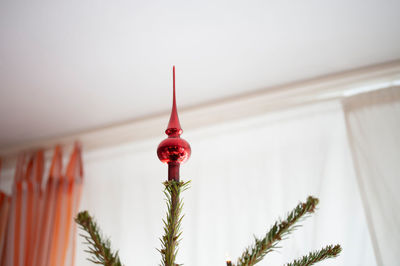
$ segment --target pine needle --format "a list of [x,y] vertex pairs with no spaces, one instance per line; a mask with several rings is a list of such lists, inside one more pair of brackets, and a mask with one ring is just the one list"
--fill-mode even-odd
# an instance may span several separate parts
[[167,208],[166,219],[163,219],[164,227],[164,235],[160,239],[162,247],[159,251],[162,256],[161,265],[166,266],[172,266],[181,265],[175,263],[176,258],[178,250],[179,241],[182,233],[181,230],[181,224],[183,217],[181,215],[183,204],[180,198],[180,193],[188,188],[190,181],[185,183],[181,181],[170,180],[164,182],[165,188],[164,192],[166,199],[167,204]]
[[262,260],[264,256],[278,247],[278,242],[285,238],[285,237],[298,227],[295,224],[301,220],[301,219],[306,217],[306,215],[314,212],[319,201],[318,199],[313,197],[309,196],[305,203],[299,203],[294,210],[293,210],[287,215],[286,219],[278,221],[272,226],[267,234],[263,238],[259,238],[255,237],[255,243],[244,251],[241,257],[237,261],[237,266],[249,266],[254,265]]
[[85,244],[89,245],[86,251],[88,253],[92,255],[88,260],[96,264],[101,264],[105,266],[122,266],[119,258],[118,251],[112,252],[111,249],[111,244],[108,239],[104,240],[96,223],[87,211],[81,211],[74,220],[80,225],[80,228],[88,234],[80,234],[85,240]]
[[302,258],[296,260],[291,263],[286,264],[285,266],[308,266],[329,258],[333,258],[337,256],[342,250],[341,246],[339,245],[330,245],[318,251],[311,252],[307,255],[302,257]]

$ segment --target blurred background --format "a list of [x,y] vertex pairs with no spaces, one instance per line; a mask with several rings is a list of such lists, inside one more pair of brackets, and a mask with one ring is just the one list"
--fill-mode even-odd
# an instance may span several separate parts
[[167,178],[167,167],[157,159],[156,146],[164,139],[172,101],[172,65],[176,66],[177,103],[184,137],[192,146],[192,158],[181,167],[181,180],[192,180],[191,188],[184,193],[183,237],[177,261],[186,265],[224,265],[227,255],[234,261],[253,240],[253,235],[262,236],[274,222],[310,195],[320,198],[319,210],[282,244],[283,248],[269,255],[259,265],[281,265],[328,244],[341,243],[344,252],[336,259],[325,261],[319,265],[398,265],[400,248],[400,198],[398,194],[400,165],[400,2],[395,0],[345,1],[148,1],[20,1],[2,0],[0,4],[0,191],[0,251],[1,265],[91,265],[71,218],[79,210],[87,209],[95,216],[106,236],[110,237],[125,265],[158,265],[161,257],[158,251],[165,212],[162,182]]

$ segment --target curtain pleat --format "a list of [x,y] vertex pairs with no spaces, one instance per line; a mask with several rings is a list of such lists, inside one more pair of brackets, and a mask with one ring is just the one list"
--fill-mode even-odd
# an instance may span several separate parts
[[0,191],[0,265],[4,265],[4,255],[5,251],[7,226],[8,218],[10,203],[11,198],[5,194],[6,193]]
[[[79,205],[83,175],[80,146],[75,145],[66,169],[63,171],[62,160],[62,152],[60,147],[56,146],[50,167],[49,176],[44,187],[43,181],[44,169],[44,156],[42,151],[38,152],[26,162],[25,156],[21,156],[17,163],[8,219],[9,226],[6,238],[8,247],[5,257],[5,266],[56,266],[73,265],[73,258],[69,258],[67,254],[74,249],[76,228],[74,220]],[[0,226],[0,233],[1,239],[5,239],[3,234]],[[3,198],[0,207],[3,212]]]
[[343,107],[346,120],[349,142],[351,147],[357,178],[363,201],[376,258],[378,265],[399,265],[400,241],[400,232],[399,228],[400,218],[400,195],[398,191],[400,184],[399,177],[400,169],[400,87],[397,86],[352,96],[343,101]]

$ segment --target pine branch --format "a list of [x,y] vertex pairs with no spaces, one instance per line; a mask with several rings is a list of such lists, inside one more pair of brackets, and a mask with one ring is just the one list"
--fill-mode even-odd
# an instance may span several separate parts
[[307,255],[302,257],[302,258],[296,260],[291,263],[286,264],[285,266],[308,266],[329,258],[333,258],[339,255],[339,254],[342,250],[341,246],[340,245],[336,245],[334,246],[330,245],[318,251],[311,252]]
[[181,230],[181,224],[183,217],[181,214],[183,203],[180,199],[180,193],[188,188],[190,181],[185,183],[181,181],[170,180],[164,182],[165,188],[164,193],[166,197],[167,207],[166,219],[163,219],[164,227],[164,234],[160,240],[162,245],[160,252],[162,256],[162,262],[161,260],[163,266],[175,266],[180,264],[175,264],[175,260],[177,255],[178,249],[179,239],[182,233]]
[[88,260],[96,264],[101,264],[105,266],[122,266],[119,258],[118,251],[114,252],[111,251],[111,245],[109,240],[104,240],[96,223],[87,211],[83,211],[78,214],[75,220],[80,226],[88,235],[79,234],[87,241],[85,243],[89,245],[88,250],[85,251],[92,255]]
[[263,259],[265,255],[277,248],[278,242],[283,239],[294,230],[298,227],[294,224],[298,222],[307,216],[305,215],[314,212],[319,201],[318,199],[313,197],[309,196],[305,203],[299,203],[294,210],[291,211],[284,220],[281,220],[275,223],[264,237],[260,239],[260,238],[255,237],[255,241],[254,245],[247,248],[237,262],[237,266],[249,266],[254,265],[259,262]]

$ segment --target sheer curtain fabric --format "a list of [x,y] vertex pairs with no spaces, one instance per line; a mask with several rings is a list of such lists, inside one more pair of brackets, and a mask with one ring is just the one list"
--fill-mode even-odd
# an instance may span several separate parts
[[[192,158],[181,169],[181,180],[192,180],[191,188],[183,194],[185,203],[184,207],[183,236],[177,262],[193,266],[224,265],[227,255],[233,260],[239,256],[245,247],[252,243],[253,235],[262,236],[277,218],[283,216],[301,200],[305,200],[309,194],[321,198],[319,209],[314,215],[303,222],[303,226],[282,242],[283,248],[277,252],[269,254],[260,265],[281,265],[325,245],[339,243],[343,246],[343,252],[339,258],[325,262],[320,265],[376,265],[375,259],[351,157],[341,103],[334,101],[294,108],[230,123],[221,123],[215,126],[184,132],[183,137],[189,141],[192,147]],[[160,257],[156,248],[160,247],[159,238],[162,234],[162,219],[165,214],[165,205],[162,192],[162,182],[166,179],[167,167],[159,162],[156,153],[157,146],[164,137],[160,131],[160,138],[85,153],[84,159],[86,175],[81,209],[87,209],[94,214],[105,234],[111,238],[114,247],[120,249],[120,255],[125,265],[159,265]],[[79,241],[77,248],[77,265],[92,265],[86,259],[85,246]],[[185,122],[181,121],[184,129]]]
[[[183,194],[184,202],[183,236],[177,261],[191,266],[224,265],[227,256],[234,260],[253,240],[253,235],[262,236],[277,218],[283,216],[301,200],[305,200],[309,194],[320,198],[320,205],[316,214],[303,222],[303,226],[282,242],[282,249],[268,255],[260,265],[281,265],[328,244],[341,243],[344,252],[336,259],[325,261],[319,265],[398,265],[400,199],[397,193],[400,159],[400,106],[399,87],[383,90],[354,96],[341,101],[322,102],[273,112],[263,115],[188,131],[183,136],[192,145],[192,158],[181,167],[181,180],[192,180],[191,188]],[[160,138],[130,143],[85,152],[83,159],[85,166],[85,182],[80,209],[87,209],[95,216],[105,235],[110,237],[114,248],[119,249],[124,265],[157,265],[161,262],[158,251],[165,208],[162,191],[168,168],[159,162],[156,153],[157,146],[164,137],[160,131]],[[92,265],[87,259],[86,247],[80,238],[75,248],[76,229],[72,219],[76,212],[79,204],[83,178],[79,149],[75,149],[66,170],[62,170],[61,150],[56,150],[51,167],[43,167],[43,160],[40,153],[27,161],[20,161],[17,167],[11,197],[0,196],[0,236],[8,235],[7,241],[0,241],[0,249],[4,265],[70,265]],[[45,185],[42,179],[48,168],[50,173]]]
[[379,265],[399,265],[400,243],[400,195],[399,191],[400,185],[400,87],[385,89],[353,96],[346,99],[343,103],[349,135],[349,140],[353,153],[354,163],[368,221],[370,233],[373,239],[375,254]]

